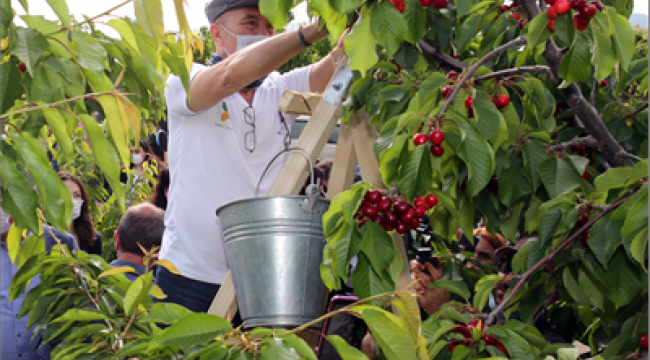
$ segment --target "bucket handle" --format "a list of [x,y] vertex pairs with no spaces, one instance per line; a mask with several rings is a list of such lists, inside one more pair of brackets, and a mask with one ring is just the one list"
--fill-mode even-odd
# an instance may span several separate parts
[[306,189],[306,193],[309,200],[311,204],[315,203],[314,201],[318,194],[318,185],[314,181],[314,171],[313,162],[307,151],[302,148],[298,147],[288,147],[278,153],[274,157],[269,163],[264,170],[259,180],[255,190],[255,198],[257,196],[261,182],[272,164],[276,161],[279,156],[286,152],[297,151],[301,154],[308,160],[310,167],[310,185]]

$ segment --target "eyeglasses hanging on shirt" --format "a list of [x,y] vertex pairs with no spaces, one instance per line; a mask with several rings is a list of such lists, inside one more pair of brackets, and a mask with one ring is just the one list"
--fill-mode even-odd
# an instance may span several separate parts
[[254,107],[249,106],[243,110],[244,112],[245,122],[253,128],[244,134],[244,139],[245,147],[251,154],[255,150],[256,144],[255,121],[256,120]]

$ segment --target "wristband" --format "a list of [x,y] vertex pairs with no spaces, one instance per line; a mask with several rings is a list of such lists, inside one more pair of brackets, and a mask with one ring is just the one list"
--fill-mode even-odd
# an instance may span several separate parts
[[300,26],[297,32],[298,37],[298,41],[301,46],[306,47],[310,47],[312,44],[308,42],[305,38],[303,33],[302,32],[302,26]]

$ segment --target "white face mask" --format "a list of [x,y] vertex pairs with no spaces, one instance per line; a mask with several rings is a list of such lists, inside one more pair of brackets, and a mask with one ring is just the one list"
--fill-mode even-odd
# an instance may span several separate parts
[[[238,51],[250,45],[260,41],[264,40],[270,37],[269,35],[237,35],[233,33],[222,25],[219,26],[223,29],[228,33],[233,36],[237,39],[237,51]],[[229,56],[231,55],[228,51],[224,45],[224,49]]]
[[10,229],[12,225],[10,222],[10,216],[7,214],[0,208],[0,234],[2,234],[7,233]]
[[73,207],[72,212],[72,220],[76,220],[80,216],[82,208],[83,203],[84,205],[84,200],[82,199],[72,199],[72,203]]
[[133,159],[133,163],[136,165],[139,165],[143,163],[144,159],[143,155],[141,154],[136,154],[132,155]]

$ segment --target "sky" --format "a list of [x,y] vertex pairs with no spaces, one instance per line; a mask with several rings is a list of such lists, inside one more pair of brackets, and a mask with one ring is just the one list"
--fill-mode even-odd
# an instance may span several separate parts
[[[82,15],[86,15],[92,17],[101,13],[125,1],[123,0],[104,0],[100,1],[78,0],[67,0],[68,5],[77,20],[83,19]],[[202,26],[209,26],[204,13],[204,5],[207,0],[187,0],[186,13],[190,27],[196,31]],[[178,30],[178,25],[172,0],[162,0],[165,29],[169,31],[174,31]],[[56,18],[53,12],[45,0],[28,0],[30,15],[43,15],[47,18],[55,20]],[[305,2],[294,12],[295,18],[294,23],[304,23],[308,21]],[[648,14],[648,0],[634,0],[634,13]],[[115,15],[124,16],[124,15],[134,17],[133,3],[130,3],[113,12]],[[12,4],[19,14],[25,14],[17,0],[12,0]],[[104,28],[99,28],[108,34],[112,28],[108,27]],[[105,22],[111,18],[105,17]]]

